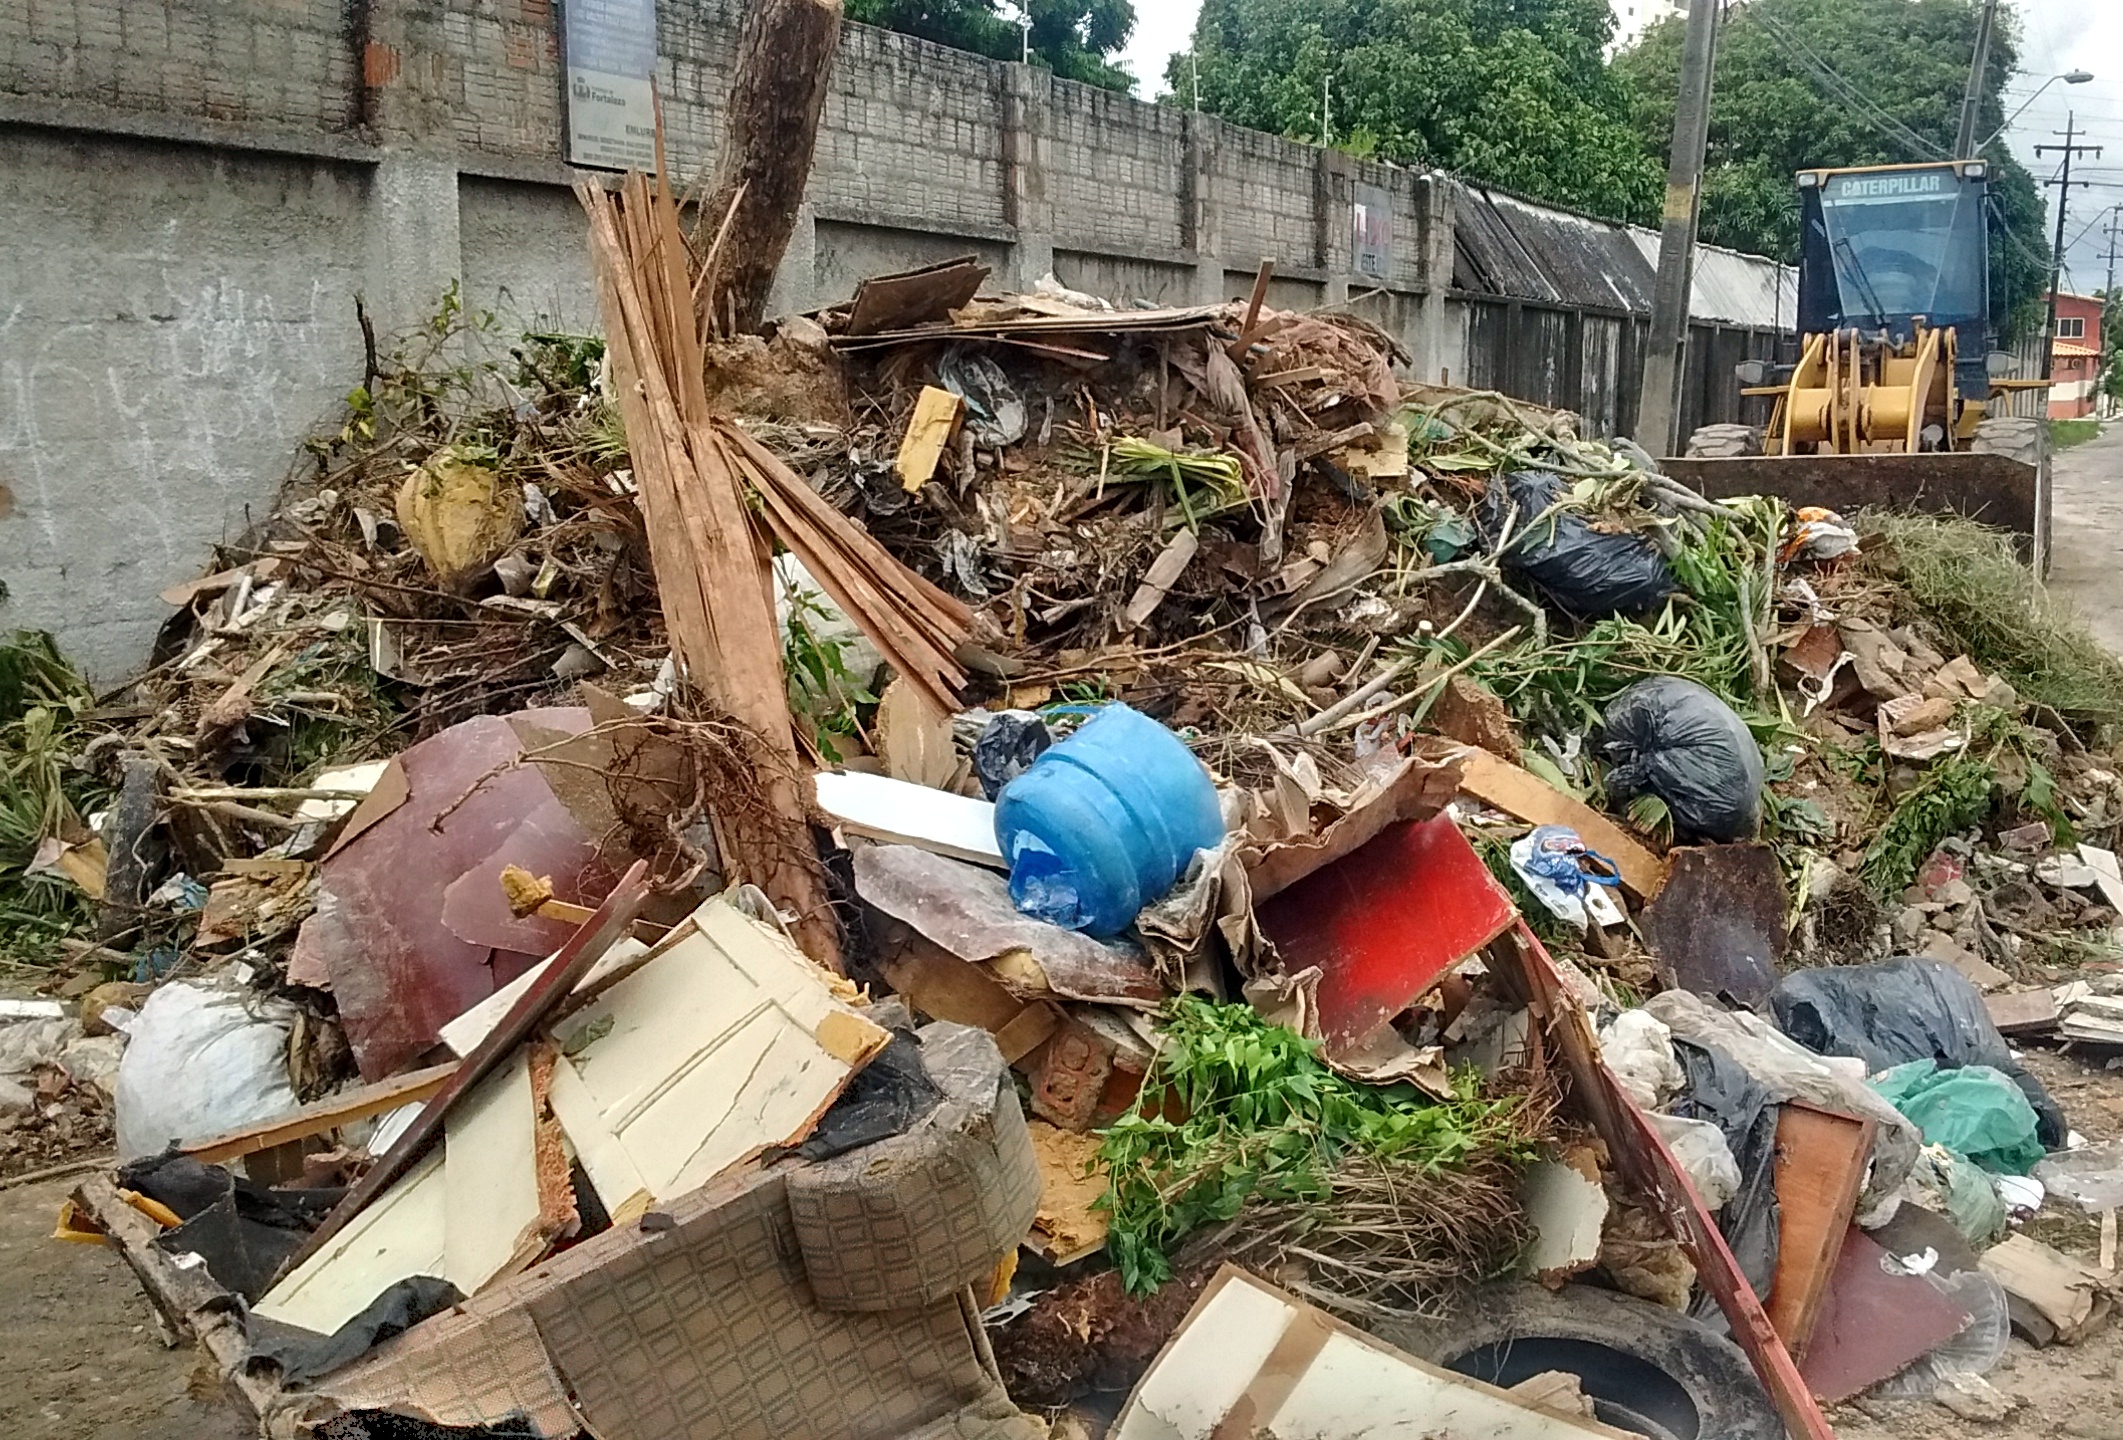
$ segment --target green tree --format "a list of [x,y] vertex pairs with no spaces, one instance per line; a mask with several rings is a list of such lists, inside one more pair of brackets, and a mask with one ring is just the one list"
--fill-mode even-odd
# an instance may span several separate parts
[[[1111,58],[1124,49],[1135,28],[1133,0],[1023,0],[1006,11],[994,0],[847,0],[846,17],[1003,61],[1019,60],[1028,38],[1033,60],[1063,78],[1121,92],[1133,88],[1134,76]],[[1019,25],[1019,14],[1031,19],[1029,37]]]
[[1191,50],[1174,57],[1166,74],[1176,97],[1192,98],[1198,71],[1202,108],[1235,123],[1301,139],[1321,141],[1322,85],[1331,81],[1329,142],[1360,154],[1441,167],[1539,198],[1623,220],[1655,218],[1662,186],[1658,166],[1631,126],[1632,100],[1601,58],[1614,24],[1608,0],[1204,0]]
[[[1728,7],[1720,34],[1702,201],[1702,234],[1706,241],[1797,261],[1799,213],[1794,175],[1799,169],[1907,163],[1944,158],[1953,145],[1981,0],[1751,0]],[[2043,198],[2033,178],[1999,143],[1985,153],[1993,164],[1992,319],[2003,343],[2040,320],[2038,298],[2046,281]],[[1636,96],[1636,127],[1644,143],[1663,158],[1670,145],[1685,21],[1671,18],[1654,26],[1613,64]],[[2002,89],[2018,61],[2017,20],[2002,8],[1987,67],[1977,133],[1985,136],[2005,123]],[[1854,96],[1822,72],[1840,76]]]

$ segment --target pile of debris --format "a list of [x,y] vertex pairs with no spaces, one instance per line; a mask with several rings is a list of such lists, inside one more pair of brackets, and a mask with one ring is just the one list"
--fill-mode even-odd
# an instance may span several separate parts
[[[2123,906],[2110,676],[2073,650],[2074,682],[2017,627],[1936,594],[1938,546],[2004,545],[1970,526],[1702,499],[1633,448],[1499,395],[1400,384],[1392,339],[1356,317],[1242,304],[1127,310],[1058,287],[997,297],[974,260],[868,281],[847,306],[728,340],[669,190],[642,177],[584,191],[607,341],[527,336],[510,365],[447,366],[478,339],[455,313],[372,372],[274,516],[184,587],[149,671],[100,697],[27,638],[0,668],[7,763],[32,800],[0,835],[28,863],[0,899],[93,1041],[40,1002],[1,1017],[1,1109],[55,1127],[69,1086],[112,1096],[121,1169],[84,1182],[64,1224],[111,1240],[273,1433],[364,1436],[374,1415],[563,1435],[1040,1433],[1017,1407],[1064,1407],[1108,1433],[1220,1433],[1231,1415],[1334,1434],[1352,1367],[1415,1420],[1454,1406],[1524,1433],[1587,1434],[1649,1400],[1576,1356],[1594,1341],[1672,1376],[1671,1433],[1827,1435],[1819,1407],[1865,1393],[1978,1398],[2008,1334],[2075,1339],[2104,1315],[2114,1278],[2011,1231],[2051,1190],[2108,1213],[2123,1193],[2000,1034],[2123,1048],[2123,1001],[2103,974]],[[847,1384],[752,1385],[761,1365],[800,1374],[862,1353]]]

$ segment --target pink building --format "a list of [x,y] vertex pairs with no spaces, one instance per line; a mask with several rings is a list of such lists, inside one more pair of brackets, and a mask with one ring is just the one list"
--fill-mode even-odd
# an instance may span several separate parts
[[2058,296],[2049,413],[2051,419],[2072,419],[2095,414],[2098,384],[2102,368],[2102,324],[2103,302],[2097,298],[2065,293]]

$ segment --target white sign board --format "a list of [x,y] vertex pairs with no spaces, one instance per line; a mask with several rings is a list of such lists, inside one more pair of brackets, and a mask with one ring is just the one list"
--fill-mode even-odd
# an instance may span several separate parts
[[657,59],[656,0],[563,0],[563,40],[567,79],[568,160],[575,165],[600,169],[653,171],[655,167],[654,79]]
[[1390,278],[1393,244],[1392,197],[1384,188],[1359,182],[1355,187],[1353,214],[1353,247],[1354,269],[1359,274],[1382,282]]

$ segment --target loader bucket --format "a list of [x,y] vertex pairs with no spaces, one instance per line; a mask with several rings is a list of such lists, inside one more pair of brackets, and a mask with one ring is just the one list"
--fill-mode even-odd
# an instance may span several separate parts
[[1906,454],[1806,455],[1720,459],[1671,459],[1661,462],[1667,474],[1713,500],[1756,494],[1776,497],[1792,507],[1818,506],[1846,514],[1868,507],[1897,509],[1913,513],[1962,516],[2013,534],[2022,558],[2041,575],[2048,570],[2050,500],[2045,470],[1999,454],[1959,452]]

